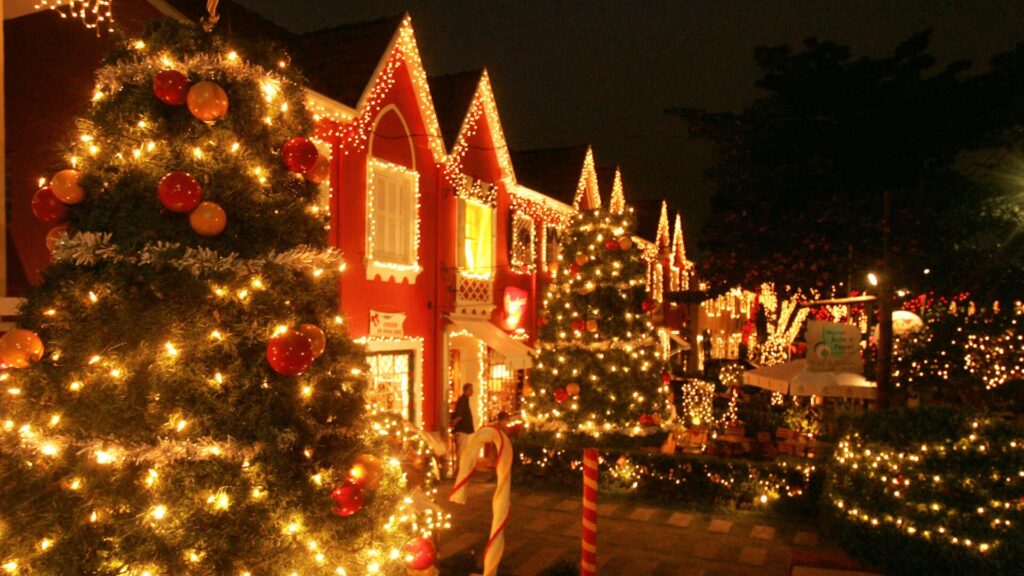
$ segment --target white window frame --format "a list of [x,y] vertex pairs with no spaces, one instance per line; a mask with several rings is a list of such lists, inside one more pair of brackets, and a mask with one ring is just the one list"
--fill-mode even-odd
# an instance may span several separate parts
[[[537,252],[536,245],[536,224],[534,218],[522,212],[514,212],[510,233],[509,260],[513,273],[528,274],[536,271]],[[528,229],[529,233],[529,242],[524,254],[517,254],[516,247],[516,241],[521,228]]]
[[[372,280],[378,277],[383,281],[409,282],[413,284],[422,268],[417,260],[420,237],[419,211],[420,197],[418,182],[418,173],[405,167],[370,157],[367,163],[366,267],[368,279]],[[383,244],[389,244],[389,251],[385,253]]]

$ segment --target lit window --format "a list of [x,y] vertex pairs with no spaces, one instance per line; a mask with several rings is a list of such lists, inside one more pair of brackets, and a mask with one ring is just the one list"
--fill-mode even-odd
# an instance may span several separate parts
[[466,273],[478,276],[491,276],[494,268],[495,209],[490,206],[472,199],[459,199],[459,268]]
[[545,247],[545,263],[549,264],[557,261],[561,251],[561,245],[559,239],[559,235],[558,228],[554,226],[548,225],[545,229],[545,235],[544,239]]
[[415,172],[393,164],[372,160],[368,169],[369,210],[368,217],[368,243],[367,250],[369,261],[381,264],[410,267],[417,267],[418,223],[418,178]]
[[370,353],[366,356],[369,367],[370,386],[365,395],[366,402],[370,408],[397,415],[412,422],[414,414],[413,368],[413,352],[395,352]]

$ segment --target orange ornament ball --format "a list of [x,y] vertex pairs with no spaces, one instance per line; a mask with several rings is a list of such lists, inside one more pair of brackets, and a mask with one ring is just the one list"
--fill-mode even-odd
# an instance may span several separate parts
[[228,96],[222,87],[212,81],[200,81],[192,86],[189,90],[186,99],[189,111],[198,119],[207,122],[218,120],[227,113],[229,105]]
[[68,227],[65,223],[61,225],[57,226],[48,231],[45,238],[45,244],[49,252],[53,252],[59,244],[67,238]]
[[583,266],[589,261],[589,257],[585,254],[581,253],[576,255],[575,261],[578,266]]
[[566,392],[571,396],[575,396],[579,394],[581,389],[577,382],[570,382],[566,387]]
[[317,184],[320,184],[328,180],[330,175],[330,161],[327,157],[320,155],[311,169],[305,173],[305,177],[310,181]]
[[589,332],[596,332],[598,329],[598,323],[595,319],[591,319],[586,321],[586,330]]
[[298,330],[310,340],[312,351],[314,358],[318,357],[324,352],[326,345],[326,337],[322,329],[313,324],[306,323],[300,325]]
[[23,329],[13,329],[0,338],[0,363],[7,367],[14,368],[24,368],[42,359],[44,351],[44,346],[38,335],[34,331]]
[[371,491],[376,490],[379,486],[384,474],[383,465],[379,458],[369,454],[363,454],[356,458],[349,472],[349,477],[352,482],[358,485],[365,490]]
[[619,239],[619,246],[622,251],[629,250],[633,245],[633,241],[628,236],[624,236]]
[[529,385],[524,385],[522,389],[522,395],[527,398],[531,397],[534,395],[534,391],[532,387]]
[[226,212],[217,204],[210,201],[203,201],[189,214],[189,221],[194,231],[202,236],[211,237],[219,235],[226,228]]
[[57,172],[51,179],[50,184],[50,188],[57,199],[65,204],[70,205],[79,204],[85,197],[85,191],[79,184],[80,173],[72,169],[67,169]]

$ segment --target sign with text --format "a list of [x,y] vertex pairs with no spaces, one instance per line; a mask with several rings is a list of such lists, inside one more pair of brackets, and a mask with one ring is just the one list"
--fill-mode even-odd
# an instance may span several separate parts
[[808,370],[812,372],[845,372],[858,374],[862,372],[862,363],[860,347],[860,332],[857,326],[813,320],[809,320],[806,333]]
[[400,338],[405,336],[404,331],[404,322],[406,318],[406,314],[396,313],[386,313],[370,309],[370,316],[369,337],[374,338]]

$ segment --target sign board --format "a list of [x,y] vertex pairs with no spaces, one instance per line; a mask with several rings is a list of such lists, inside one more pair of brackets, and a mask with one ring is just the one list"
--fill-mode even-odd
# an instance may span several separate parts
[[406,318],[406,314],[396,313],[387,313],[374,310],[369,311],[370,316],[369,331],[369,337],[374,338],[401,338],[405,336],[404,331],[404,322]]
[[809,320],[806,333],[807,349],[807,363],[809,372],[846,372],[858,374],[862,372],[862,362],[860,346],[860,332],[858,326],[813,320]]

